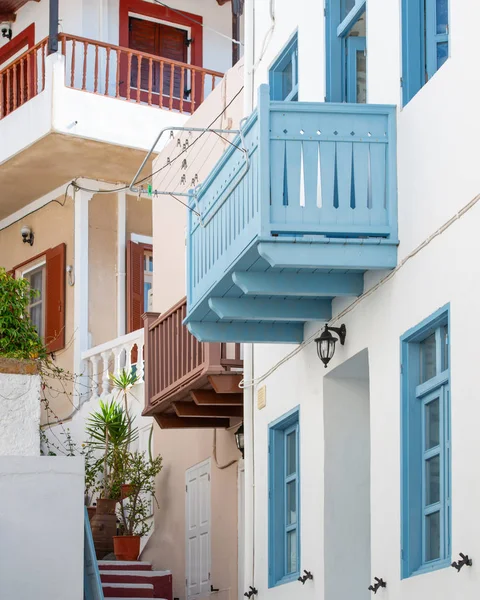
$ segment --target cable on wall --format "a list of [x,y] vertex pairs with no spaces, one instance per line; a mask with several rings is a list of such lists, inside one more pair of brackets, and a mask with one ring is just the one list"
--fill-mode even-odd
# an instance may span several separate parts
[[[346,315],[356,308],[357,305],[370,296],[381,287],[389,281],[413,258],[426,247],[436,238],[440,236],[479,202],[480,198],[479,194],[421,243],[400,262],[400,264],[372,287],[357,298],[349,305],[328,322],[329,326],[339,321]],[[300,344],[291,352],[273,366],[262,375],[249,381],[242,380],[238,386],[243,389],[256,386],[267,379],[271,375],[281,366],[294,357],[317,338],[321,334],[322,328],[309,337]]]

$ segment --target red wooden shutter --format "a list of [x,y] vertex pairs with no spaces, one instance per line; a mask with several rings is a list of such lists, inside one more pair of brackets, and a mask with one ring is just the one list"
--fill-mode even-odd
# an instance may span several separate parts
[[65,294],[66,278],[65,274],[66,270],[66,245],[63,243],[46,251],[46,291],[45,314],[45,343],[49,352],[55,352],[65,347]]
[[[160,37],[160,24],[147,20],[130,17],[129,22],[129,47],[140,52],[147,53],[159,56],[159,51],[160,45],[159,41]],[[149,80],[149,61],[144,59],[141,65],[141,89],[148,90]],[[159,80],[160,64],[156,62],[152,64],[152,92],[159,93]],[[137,89],[138,64],[138,60],[137,56],[132,56],[130,86]]]
[[144,245],[129,241],[127,247],[127,330],[130,332],[143,328],[143,321],[141,317],[144,312]]
[[[184,63],[187,63],[187,41],[188,39],[186,30],[164,25],[160,25],[160,43],[159,54],[163,57]],[[184,93],[184,90],[180,91],[181,77],[181,70],[177,65],[174,69],[174,75],[173,96],[180,99],[180,92]],[[164,71],[163,86],[163,94],[169,96],[170,92],[171,69],[167,67]],[[187,73],[185,72],[184,84],[186,88],[187,77]]]

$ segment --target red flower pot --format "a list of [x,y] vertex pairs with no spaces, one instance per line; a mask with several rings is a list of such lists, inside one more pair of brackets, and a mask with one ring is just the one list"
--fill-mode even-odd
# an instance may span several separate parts
[[114,536],[113,538],[114,552],[115,556],[118,561],[136,561],[140,553],[140,536]]

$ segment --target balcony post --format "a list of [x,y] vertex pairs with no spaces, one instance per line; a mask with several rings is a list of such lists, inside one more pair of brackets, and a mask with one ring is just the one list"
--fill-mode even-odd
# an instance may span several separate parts
[[156,392],[154,384],[155,374],[154,376],[155,370],[160,368],[160,364],[152,364],[155,355],[152,348],[155,343],[154,337],[150,331],[150,327],[157,318],[159,317],[160,313],[149,312],[142,314],[144,321],[144,342],[143,357],[144,361],[143,376],[145,387],[145,406],[147,407],[150,403],[150,399],[154,396]]

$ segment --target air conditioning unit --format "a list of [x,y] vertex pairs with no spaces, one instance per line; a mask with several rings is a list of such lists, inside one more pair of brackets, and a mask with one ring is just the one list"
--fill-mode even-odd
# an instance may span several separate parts
[[153,311],[153,289],[149,289],[148,292],[148,311],[151,312]]

